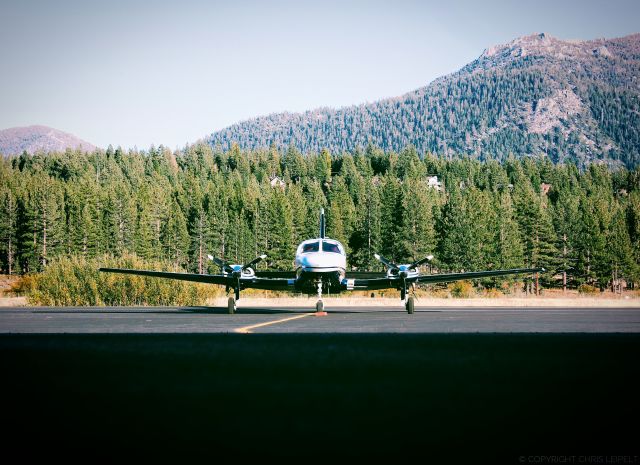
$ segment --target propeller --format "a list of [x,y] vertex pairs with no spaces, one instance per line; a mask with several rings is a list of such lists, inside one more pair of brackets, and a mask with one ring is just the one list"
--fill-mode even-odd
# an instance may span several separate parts
[[392,262],[379,254],[375,253],[374,257],[386,266],[391,270],[396,270],[406,275],[408,271],[417,269],[417,267],[433,259],[433,255],[429,255],[424,258],[407,265],[398,265]]
[[246,270],[246,269],[251,267],[255,265],[261,261],[267,258],[267,256],[266,254],[262,254],[250,262],[242,266],[242,271]]
[[240,300],[240,292],[241,288],[240,281],[243,272],[266,258],[267,254],[263,254],[248,263],[243,265],[231,265],[223,260],[212,256],[213,255],[207,255],[209,259],[218,265],[222,270],[224,272],[231,275],[235,280],[235,284],[226,284],[226,292],[228,292],[230,287],[233,287],[235,294],[235,299]]
[[213,255],[208,255],[209,260],[213,261],[217,265],[225,272],[230,273],[234,273],[235,271],[228,263],[216,257],[211,256]]
[[428,255],[428,256],[422,259],[415,261],[411,264],[409,265],[409,269],[415,269],[419,266],[432,260],[435,257],[432,255]]
[[[410,264],[403,264],[399,265],[392,262],[379,254],[375,253],[374,256],[377,260],[384,264],[389,270],[391,275],[396,275],[400,280],[401,299],[405,300],[408,291],[407,280],[410,271],[418,269],[417,267],[433,259],[433,255],[430,255],[422,259],[415,261]],[[411,282],[411,288],[415,297],[415,289],[414,291],[415,282]]]
[[376,253],[374,253],[374,257],[379,261],[384,264],[387,268],[392,269],[398,270],[400,269],[398,265],[394,263],[382,256]]
[[239,268],[230,265],[229,263],[211,255],[208,255],[209,260],[210,260],[217,264],[224,272],[229,273],[237,277],[239,277],[243,271],[255,265],[266,258],[267,254],[263,254],[248,263],[243,265]]

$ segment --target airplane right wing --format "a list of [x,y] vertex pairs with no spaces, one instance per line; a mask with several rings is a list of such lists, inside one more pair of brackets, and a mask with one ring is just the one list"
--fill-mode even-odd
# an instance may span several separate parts
[[426,284],[448,282],[462,280],[475,279],[487,277],[502,276],[516,274],[526,274],[538,272],[546,272],[544,268],[520,268],[516,269],[496,270],[487,271],[471,272],[451,273],[435,274],[419,276],[411,282],[423,283]]
[[[450,282],[455,281],[518,274],[526,274],[547,271],[543,268],[518,268],[516,269],[496,270],[472,272],[449,273],[435,274],[411,277],[406,278],[406,284],[419,283],[427,284],[434,283]],[[398,277],[379,277],[370,279],[343,279],[343,285],[345,290],[371,290],[394,289],[402,287],[402,278]]]

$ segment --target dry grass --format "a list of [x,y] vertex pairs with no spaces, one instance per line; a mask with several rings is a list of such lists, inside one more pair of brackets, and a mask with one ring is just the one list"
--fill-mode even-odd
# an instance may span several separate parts
[[[581,296],[575,295],[563,297],[550,296],[538,297],[533,296],[523,297],[506,296],[496,297],[449,298],[426,296],[418,296],[417,305],[427,307],[568,307],[640,307],[640,297],[628,294],[617,297],[611,294],[607,296]],[[369,298],[360,296],[344,296],[323,298],[326,307],[350,306],[367,307],[397,307],[403,305],[398,297],[394,298],[384,297]],[[264,306],[293,307],[306,307],[313,308],[317,297],[286,297],[272,298],[243,296],[239,302],[239,307]],[[227,306],[227,296],[207,300],[207,305],[219,307]]]
[[0,307],[22,307],[27,305],[27,301],[26,297],[8,297],[2,296],[0,299]]
[[[620,295],[609,292],[590,294],[580,293],[576,290],[571,290],[564,293],[560,290],[545,288],[540,296],[527,295],[518,290],[510,289],[499,291],[491,288],[474,294],[466,298],[453,298],[448,288],[417,289],[416,294],[418,306],[435,307],[562,307],[570,306],[585,307],[640,307],[640,291],[627,291]],[[323,300],[327,307],[335,306],[382,307],[400,307],[399,291],[394,290],[367,292],[360,291],[342,294],[338,296],[325,296]],[[263,306],[313,308],[317,297],[302,295],[296,296],[289,293],[257,290],[247,290],[242,292],[242,298],[239,302],[240,307]],[[0,275],[0,307],[17,306],[27,306],[27,301],[22,292],[16,292],[25,286],[24,277]],[[215,286],[208,286],[213,290],[220,291],[217,297],[208,298],[205,303],[209,306],[222,307],[227,305],[227,296],[221,294],[223,290]]]

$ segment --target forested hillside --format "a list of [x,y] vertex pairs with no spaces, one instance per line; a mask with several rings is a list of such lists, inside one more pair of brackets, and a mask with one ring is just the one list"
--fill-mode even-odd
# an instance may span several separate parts
[[[370,145],[365,151],[332,156],[328,151],[303,155],[292,147],[283,152],[274,149],[243,152],[236,146],[226,152],[216,152],[204,143],[175,153],[161,147],[143,153],[118,150],[21,155],[0,161],[0,265],[3,272],[19,273],[40,271],[58,256],[78,255],[92,258],[105,253],[118,257],[131,252],[144,259],[163,260],[195,272],[217,271],[206,258],[208,253],[236,262],[246,262],[266,251],[268,258],[259,268],[290,270],[297,243],[317,234],[319,208],[324,205],[328,216],[328,234],[348,246],[348,264],[351,269],[381,270],[372,253],[377,252],[402,263],[434,253],[436,270],[477,270],[540,265],[552,271],[543,276],[544,285],[554,285],[554,271],[568,269],[570,284],[588,283],[605,289],[614,274],[638,281],[640,252],[640,171],[610,170],[601,165],[590,165],[583,173],[571,164],[555,165],[547,158],[481,162],[467,158],[448,160],[431,156],[420,159],[412,146],[398,153],[386,153]],[[441,190],[434,183],[437,174]]]
[[68,148],[72,149],[80,149],[86,151],[91,151],[96,148],[94,145],[81,139],[74,135],[49,127],[38,125],[24,127],[17,127],[0,130],[0,156],[5,155],[9,155],[20,154],[25,151],[32,153],[39,151],[49,152],[54,151],[63,151]]
[[429,152],[447,157],[466,155],[482,160],[490,159],[505,160],[511,153],[517,156],[545,154],[555,162],[572,161],[582,168],[591,162],[601,160],[612,166],[620,164],[632,168],[640,162],[640,34],[610,40],[564,41],[541,34],[519,38],[510,43],[488,49],[476,60],[455,73],[436,80],[429,85],[399,97],[368,104],[337,109],[322,108],[298,114],[282,113],[244,121],[212,134],[207,140],[213,146],[227,150],[235,141],[244,149],[269,148],[272,144],[283,150],[292,144],[304,152],[328,149],[334,152],[350,151],[371,143],[385,150],[399,151],[411,143],[420,153]]

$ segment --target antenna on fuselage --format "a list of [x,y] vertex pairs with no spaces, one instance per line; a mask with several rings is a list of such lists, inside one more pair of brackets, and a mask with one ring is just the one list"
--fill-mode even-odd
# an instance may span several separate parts
[[324,239],[325,237],[325,219],[324,208],[321,208],[320,213],[320,239]]

